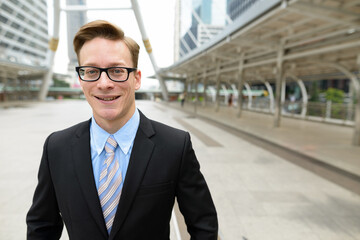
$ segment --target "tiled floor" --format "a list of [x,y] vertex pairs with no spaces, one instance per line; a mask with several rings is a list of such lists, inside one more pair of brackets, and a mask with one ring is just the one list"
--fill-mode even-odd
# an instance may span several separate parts
[[[360,197],[316,175],[293,164],[286,160],[200,119],[191,117],[189,113],[170,108],[165,105],[152,102],[138,101],[136,106],[150,118],[190,131],[195,151],[200,162],[202,171],[209,185],[218,212],[221,234],[224,240],[303,240],[360,240]],[[0,109],[0,239],[25,239],[25,215],[31,203],[43,143],[47,135],[53,131],[58,130],[87,119],[92,115],[86,101],[62,101],[56,102],[32,104],[25,108]],[[18,148],[19,137],[22,144],[20,151]],[[176,240],[172,231],[171,239]],[[310,143],[299,143],[304,146]],[[259,120],[254,123],[260,124]],[[62,239],[67,239],[65,235]],[[281,131],[286,132],[285,128]]]

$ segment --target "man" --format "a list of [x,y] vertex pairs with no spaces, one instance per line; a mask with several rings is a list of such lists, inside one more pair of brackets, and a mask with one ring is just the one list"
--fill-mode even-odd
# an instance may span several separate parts
[[38,176],[38,183],[34,196],[33,203],[27,215],[27,239],[60,239],[64,222],[71,240],[90,239],[156,240],[169,239],[169,223],[175,198],[185,219],[188,231],[192,239],[204,240],[217,239],[217,215],[209,190],[199,168],[199,164],[192,148],[189,134],[146,118],[135,106],[135,90],[139,89],[141,84],[141,71],[137,69],[139,45],[130,38],[125,36],[121,29],[105,21],[95,21],[85,25],[79,30],[74,39],[74,47],[80,66],[76,68],[83,92],[93,111],[93,115],[91,119],[64,130],[50,134],[45,143]]

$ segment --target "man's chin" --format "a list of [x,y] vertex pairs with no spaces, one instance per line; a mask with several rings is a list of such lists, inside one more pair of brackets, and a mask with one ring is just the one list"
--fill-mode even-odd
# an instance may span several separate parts
[[119,111],[116,109],[105,109],[107,110],[103,110],[99,112],[98,111],[96,115],[94,113],[94,116],[97,116],[99,118],[106,121],[113,121],[119,118]]

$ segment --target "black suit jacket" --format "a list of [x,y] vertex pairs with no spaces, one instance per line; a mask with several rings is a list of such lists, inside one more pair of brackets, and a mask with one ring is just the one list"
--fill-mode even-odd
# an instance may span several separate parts
[[96,188],[91,161],[89,121],[83,122],[65,130],[53,133],[46,139],[38,175],[38,184],[35,191],[33,202],[26,219],[28,227],[27,239],[60,239],[64,221],[71,240],[100,240],[104,239],[139,240],[156,240],[169,239],[169,224],[174,201],[176,196],[181,211],[184,216],[191,239],[208,240],[216,240],[218,227],[216,211],[206,183],[200,171],[200,167],[192,147],[189,134],[148,119],[140,112],[140,124],[135,139],[121,196],[110,236],[107,232]]

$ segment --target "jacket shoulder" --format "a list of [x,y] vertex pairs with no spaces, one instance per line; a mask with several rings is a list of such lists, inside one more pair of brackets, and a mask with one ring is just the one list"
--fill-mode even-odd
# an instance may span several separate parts
[[169,150],[172,151],[175,149],[182,151],[182,150],[188,142],[189,144],[191,138],[189,133],[185,131],[153,120],[150,120],[155,133],[153,137],[152,136],[153,141],[160,145],[161,145],[163,149],[164,147]]
[[178,137],[182,139],[189,134],[186,131],[178,129],[155,120],[147,118],[140,110],[140,124],[139,128],[145,133],[145,135],[151,138],[152,137],[158,138],[159,137],[171,137],[173,138]]
[[157,135],[158,134],[166,134],[164,135],[170,134],[168,135],[183,137],[189,133],[185,131],[171,126],[165,124],[154,120],[150,120],[151,123]]
[[90,120],[87,120],[62,130],[54,132],[48,137],[49,141],[53,142],[53,141],[57,142],[58,141],[67,141],[71,138],[77,135],[80,135],[85,132],[89,132],[89,130]]

